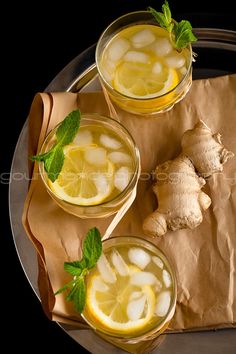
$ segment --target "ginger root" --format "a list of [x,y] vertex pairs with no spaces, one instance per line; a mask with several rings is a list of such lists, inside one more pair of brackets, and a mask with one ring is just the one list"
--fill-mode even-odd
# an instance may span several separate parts
[[150,236],[163,236],[167,231],[167,229],[174,230],[185,228],[193,229],[201,223],[203,218],[202,211],[210,207],[211,201],[210,197],[200,189],[205,185],[206,181],[203,177],[209,176],[223,169],[222,165],[230,158],[235,155],[231,152],[227,151],[221,143],[219,134],[213,135],[210,129],[201,120],[193,129],[185,132],[182,139],[182,147],[183,151],[178,157],[173,160],[168,161],[158,166],[155,171],[156,178],[156,182],[153,189],[158,201],[158,209],[155,211],[144,220],[143,227],[145,233]]
[[191,160],[196,169],[199,174],[205,178],[210,176],[215,173],[223,171],[223,164],[229,159],[235,155],[233,153],[225,149],[221,141],[221,135],[218,133],[213,135],[210,129],[203,121],[199,121],[195,126],[194,129],[186,131],[183,135],[181,144],[183,153],[185,155]]

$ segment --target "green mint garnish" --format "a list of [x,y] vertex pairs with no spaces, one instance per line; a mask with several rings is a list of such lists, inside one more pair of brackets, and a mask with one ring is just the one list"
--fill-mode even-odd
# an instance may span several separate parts
[[152,14],[161,27],[165,29],[170,33],[173,44],[176,49],[181,49],[186,48],[188,44],[192,42],[197,41],[197,39],[193,33],[192,31],[192,27],[189,21],[185,20],[180,21],[179,23],[175,23],[172,19],[171,11],[167,0],[165,0],[165,2],[162,6],[162,12],[157,12],[154,8],[150,7],[148,7],[148,11]]
[[179,49],[182,49],[186,47],[189,43],[197,41],[197,39],[193,33],[192,32],[192,27],[189,21],[185,20],[183,20],[178,23],[174,24],[173,32],[174,32],[175,43],[175,47]]
[[47,152],[43,154],[36,155],[31,158],[33,161],[44,162],[44,167],[49,179],[53,182],[57,179],[61,171],[64,161],[64,154],[63,147],[71,143],[75,137],[78,131],[80,124],[80,119],[81,115],[80,110],[75,110],[68,114],[59,126],[56,131],[56,142],[51,149]]
[[64,270],[73,276],[73,280],[68,283],[57,291],[54,295],[60,294],[66,290],[70,290],[66,298],[67,301],[73,301],[75,308],[78,312],[82,313],[86,302],[86,294],[85,277],[89,270],[93,268],[96,264],[102,253],[102,245],[101,236],[99,230],[95,227],[91,229],[87,233],[83,244],[82,257],[81,261],[67,262],[64,263]]

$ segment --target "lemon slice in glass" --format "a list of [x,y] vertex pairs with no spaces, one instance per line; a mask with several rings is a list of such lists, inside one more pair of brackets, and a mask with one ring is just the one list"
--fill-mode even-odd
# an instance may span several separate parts
[[65,157],[64,163],[58,179],[54,182],[48,182],[51,189],[57,196],[67,202],[78,205],[85,206],[100,204],[110,195],[114,187],[113,183],[114,171],[114,166],[107,158],[106,150],[95,145],[80,147],[69,145],[64,149]]
[[113,85],[116,90],[125,95],[130,97],[137,98],[152,98],[163,95],[173,89],[178,84],[179,80],[178,75],[175,69],[162,65],[162,70],[158,73],[153,72],[153,65],[146,64],[142,63],[137,63],[122,62],[117,67],[115,74]]
[[117,273],[115,278],[110,280],[109,282],[104,282],[102,276],[97,272],[91,277],[90,277],[87,285],[86,306],[85,311],[93,318],[95,323],[98,323],[110,332],[118,334],[130,334],[140,332],[148,325],[154,314],[155,302],[155,296],[152,288],[148,285],[138,287],[130,282],[130,277],[136,270],[131,268],[137,268],[132,266],[131,265],[129,274],[122,276]]

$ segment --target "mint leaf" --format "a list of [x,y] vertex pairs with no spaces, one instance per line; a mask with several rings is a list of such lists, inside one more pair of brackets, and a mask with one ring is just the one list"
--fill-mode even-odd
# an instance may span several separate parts
[[96,227],[94,228],[89,230],[86,236],[86,238],[83,245],[83,256],[86,261],[87,267],[89,269],[93,268],[101,255],[102,251],[102,245],[101,236],[99,231]]
[[55,148],[51,150],[49,154],[44,159],[44,166],[47,173],[49,179],[53,182],[57,179],[59,174],[60,174],[64,161],[64,153],[62,147],[58,146],[55,147]]
[[162,6],[162,10],[168,24],[170,24],[172,20],[171,11],[169,7],[168,1],[166,0],[165,1],[165,2]]
[[76,291],[73,298],[74,303],[76,311],[77,310],[81,314],[85,306],[86,302],[86,288],[84,278],[80,278],[79,277],[78,282],[76,285]]
[[65,285],[58,290],[56,291],[54,295],[57,295],[61,293],[70,288],[71,288],[71,287],[70,283],[69,283]]
[[62,122],[59,126],[56,132],[57,144],[59,144],[62,146],[66,145],[73,141],[79,128],[80,124],[80,110],[76,110],[69,113],[69,114]]
[[31,157],[32,161],[44,162],[44,167],[49,179],[53,182],[57,179],[60,173],[63,166],[64,160],[64,155],[63,146],[67,145],[67,144],[71,143],[76,135],[80,125],[80,117],[81,115],[80,110],[75,110],[68,114],[59,126],[56,131],[56,135],[57,141],[54,145],[48,152]]
[[102,246],[101,235],[98,229],[94,227],[87,232],[84,242],[83,247],[83,255],[81,261],[67,262],[64,263],[64,270],[73,276],[73,280],[58,290],[55,295],[62,293],[63,291],[70,290],[66,298],[67,301],[73,301],[75,307],[77,311],[82,312],[84,308],[86,301],[86,295],[85,276],[91,268],[95,266],[102,252]]
[[64,270],[73,276],[79,276],[82,272],[82,271],[84,268],[80,262],[79,261],[77,262],[65,262],[64,265]]
[[73,301],[76,295],[77,289],[77,283],[74,283],[72,288],[68,295],[66,297],[66,301]]
[[168,25],[169,25],[164,14],[160,12],[157,12],[154,8],[150,7],[148,7],[148,11],[151,12],[151,13],[154,17],[161,27],[167,29]]
[[33,156],[31,158],[32,161],[39,161],[37,162],[45,161],[49,155],[50,153],[50,151],[42,154],[41,154]]
[[197,40],[197,39],[193,33],[192,32],[192,27],[189,21],[185,20],[183,20],[178,23],[174,25],[174,29],[175,43],[176,48],[181,48],[179,49],[185,48],[188,44]]
[[188,44],[197,40],[195,36],[192,32],[192,27],[189,21],[183,20],[179,23],[173,21],[172,18],[171,11],[167,0],[165,0],[165,2],[162,6],[162,13],[157,11],[151,7],[148,7],[148,10],[153,16],[162,28],[166,29],[170,34],[171,41],[173,42],[173,46],[177,49],[181,49],[186,48]]

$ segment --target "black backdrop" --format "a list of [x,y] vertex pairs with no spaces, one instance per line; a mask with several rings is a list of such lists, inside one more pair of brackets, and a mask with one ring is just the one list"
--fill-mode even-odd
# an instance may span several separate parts
[[[110,22],[120,15],[130,11],[145,9],[149,5],[160,8],[162,1],[143,0],[137,1],[132,0],[94,1],[67,1],[54,4],[49,0],[25,4],[23,0],[16,5],[8,3],[1,15],[1,54],[2,60],[1,81],[4,94],[1,104],[2,108],[1,121],[1,178],[0,182],[1,192],[1,220],[3,225],[1,235],[1,321],[4,327],[4,333],[1,340],[2,347],[6,346],[9,352],[16,346],[18,351],[29,353],[36,350],[41,351],[48,349],[62,354],[74,351],[86,352],[56,325],[48,320],[45,316],[40,305],[28,283],[19,263],[13,243],[8,214],[7,197],[8,184],[3,184],[3,176],[9,171],[12,157],[19,133],[27,116],[32,99],[36,93],[43,90],[60,70],[70,61],[82,51],[97,41],[100,33]],[[199,0],[192,3],[180,0],[170,0],[173,17],[178,20],[189,19],[194,27],[212,27],[236,30],[236,21],[233,9],[221,3],[217,5],[212,1],[205,1]],[[2,20],[6,19],[6,24],[2,25]],[[12,339],[8,340],[7,333]]]

